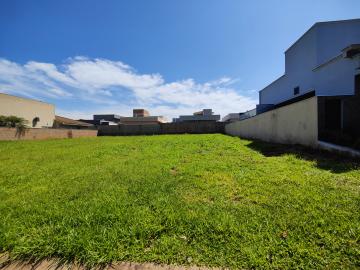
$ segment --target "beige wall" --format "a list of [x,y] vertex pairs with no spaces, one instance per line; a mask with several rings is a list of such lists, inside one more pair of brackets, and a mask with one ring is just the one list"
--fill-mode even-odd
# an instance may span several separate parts
[[288,144],[299,144],[316,147],[317,146],[318,132],[317,97],[311,98],[295,103],[264,113],[248,119],[231,123],[225,126],[225,132],[230,135],[243,137],[244,138],[257,139],[269,142],[283,143]]
[[48,127],[52,127],[55,116],[55,109],[54,105],[34,100],[22,98],[5,94],[0,93],[0,115],[4,115],[7,116],[12,115],[22,117],[28,121],[28,125],[32,128],[32,122],[35,117],[39,117],[40,120],[34,128]]
[[97,130],[89,130],[67,129],[55,129],[43,128],[37,129],[33,128],[29,128],[22,132],[20,132],[15,128],[0,128],[0,140],[33,140],[56,139],[70,138],[89,137],[96,137],[98,132]]

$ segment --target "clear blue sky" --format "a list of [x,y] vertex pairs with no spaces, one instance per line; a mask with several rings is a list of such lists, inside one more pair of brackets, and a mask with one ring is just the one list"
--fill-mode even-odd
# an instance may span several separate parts
[[[140,106],[147,107],[154,112],[170,116],[198,109],[202,106],[213,107],[222,113],[242,111],[252,106],[257,99],[257,92],[284,72],[284,51],[313,24],[318,21],[360,18],[360,0],[298,1],[181,0],[175,1],[162,0],[96,1],[85,0],[35,1],[0,0],[0,56],[2,63],[0,70],[0,92],[4,92],[37,98],[56,104],[58,113],[76,116],[90,115],[94,112],[130,113],[131,107]],[[124,78],[125,82],[119,79],[112,80],[112,76]],[[85,79],[82,72],[91,75]],[[41,93],[51,88],[51,93]],[[95,68],[88,73],[88,68]],[[143,79],[145,84],[139,86]],[[204,100],[209,95],[209,101]]]

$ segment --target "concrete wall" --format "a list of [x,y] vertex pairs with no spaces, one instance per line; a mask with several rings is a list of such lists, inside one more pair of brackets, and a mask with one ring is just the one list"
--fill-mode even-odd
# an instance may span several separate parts
[[20,132],[15,128],[0,128],[0,140],[32,140],[55,139],[69,138],[90,137],[96,137],[98,130],[81,130],[59,129],[44,128],[38,129],[30,128],[25,130],[24,132]]
[[55,116],[55,109],[54,105],[34,100],[22,98],[5,94],[0,93],[0,115],[10,116],[11,115],[21,117],[27,120],[29,127],[33,127],[32,124],[34,118],[37,117],[41,120],[33,128],[52,127]]
[[221,122],[207,121],[200,121],[198,122],[190,122],[168,123],[164,123],[149,125],[126,125],[104,126],[98,126],[99,132],[99,136],[115,136],[138,135],[144,135],[167,134],[186,134],[184,133],[193,134],[221,133],[224,133],[224,127],[225,123]]
[[220,133],[224,133],[224,128],[225,124],[224,122],[206,121],[200,121],[196,122],[183,122],[167,123],[161,124],[161,133],[164,134],[182,134],[186,133],[191,134],[201,134]]
[[248,119],[228,124],[225,127],[225,133],[230,135],[244,137],[242,138],[257,139],[270,142],[289,144],[300,144],[314,147],[317,145],[318,133],[317,99],[316,96],[308,99],[292,104],[264,113]]
[[160,124],[156,124],[136,125],[125,125],[119,124],[121,125],[98,126],[98,131],[99,136],[118,136],[137,135],[151,135],[160,134]]

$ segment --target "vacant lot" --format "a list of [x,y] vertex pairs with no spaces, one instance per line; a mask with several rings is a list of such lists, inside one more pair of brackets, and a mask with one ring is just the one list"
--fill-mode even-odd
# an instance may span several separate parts
[[259,143],[221,135],[164,135],[160,136],[118,137],[106,137],[83,139],[19,142],[0,142],[0,252],[9,252],[13,259],[56,257],[66,261],[77,261],[89,266],[117,261],[152,262],[230,267],[235,268],[271,268],[348,269],[360,267],[360,171],[358,163],[321,156],[315,153],[303,153],[302,149]]

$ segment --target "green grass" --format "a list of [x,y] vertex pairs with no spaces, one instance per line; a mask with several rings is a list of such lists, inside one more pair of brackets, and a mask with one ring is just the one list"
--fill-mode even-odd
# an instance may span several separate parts
[[233,268],[316,269],[354,269],[360,267],[360,170],[359,163],[323,156],[300,149],[249,141],[223,135],[164,135],[160,136],[109,137],[40,141],[0,142],[0,253],[8,253],[12,259],[40,259],[52,257],[59,258],[63,261],[75,261],[91,266],[120,261],[151,262],[229,267]]

